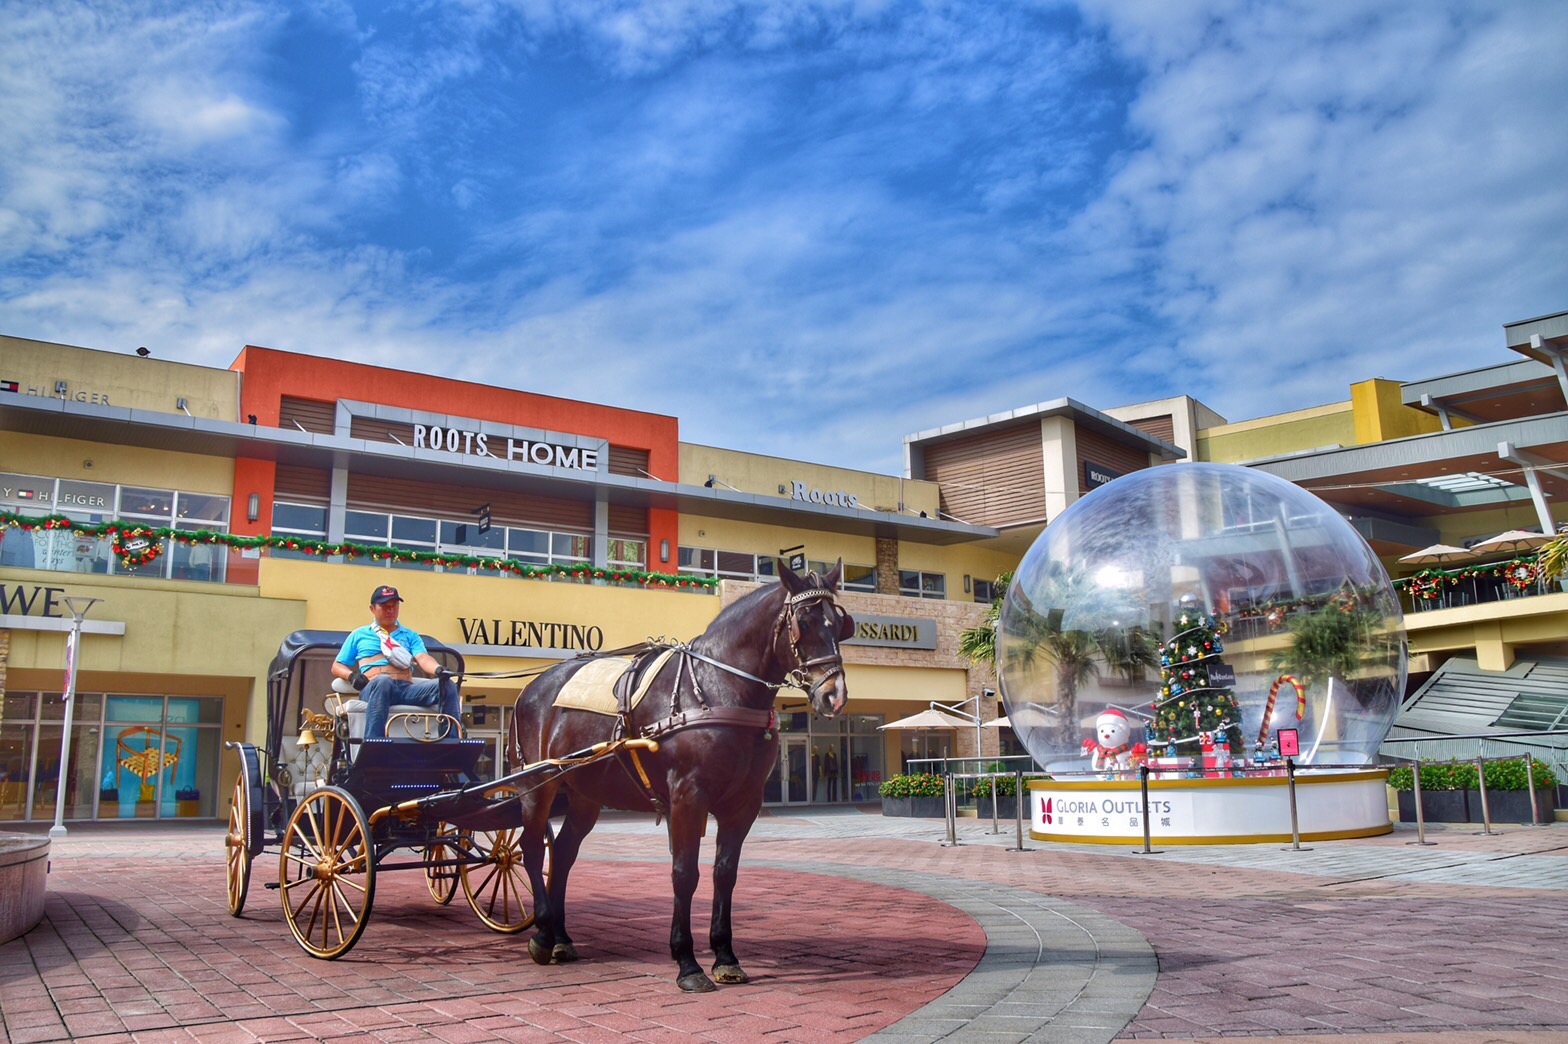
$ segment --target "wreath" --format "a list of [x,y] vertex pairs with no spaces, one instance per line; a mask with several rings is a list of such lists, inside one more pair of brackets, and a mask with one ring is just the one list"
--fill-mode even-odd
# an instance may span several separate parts
[[126,569],[134,569],[152,562],[162,553],[163,544],[152,527],[140,526],[127,526],[113,529],[112,550]]
[[1409,579],[1408,590],[1412,597],[1428,600],[1437,599],[1441,593],[1442,581],[1440,577],[1429,575],[1419,575]]
[[1537,574],[1536,566],[1532,563],[1526,562],[1516,562],[1506,568],[1503,572],[1505,580],[1516,589],[1521,591],[1534,584]]

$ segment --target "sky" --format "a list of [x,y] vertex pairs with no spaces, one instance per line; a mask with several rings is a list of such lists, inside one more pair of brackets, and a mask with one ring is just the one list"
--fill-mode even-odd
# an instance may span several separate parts
[[968,0],[529,0],[0,2],[0,333],[224,367],[249,343],[676,415],[683,441],[890,474],[903,472],[903,435],[1065,396],[1099,409],[1187,393],[1232,421],[1344,400],[1360,379],[1415,380],[1509,361],[1502,324],[1568,309],[1567,3],[1418,0]]

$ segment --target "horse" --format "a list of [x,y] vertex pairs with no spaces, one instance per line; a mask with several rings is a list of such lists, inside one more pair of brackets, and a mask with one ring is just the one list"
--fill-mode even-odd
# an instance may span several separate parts
[[[686,644],[658,641],[639,647],[628,677],[647,688],[633,709],[623,693],[618,717],[555,705],[557,691],[590,660],[581,658],[555,665],[534,679],[518,696],[507,745],[513,764],[530,764],[621,737],[655,739],[659,749],[625,751],[547,779],[521,796],[522,858],[533,891],[536,933],[528,942],[530,957],[540,965],[578,959],[566,926],[566,891],[571,868],[603,808],[651,811],[668,818],[674,902],[669,945],[681,991],[712,992],[716,984],[749,981],[732,948],[731,907],[741,848],[761,808],[765,782],[778,761],[778,731],[773,696],[783,685],[803,689],[816,713],[831,718],[843,710],[848,696],[839,644],[854,634],[854,622],[836,600],[842,559],[823,577],[812,571],[802,578],[781,563],[780,581],[750,593],[723,610],[701,636]],[[717,822],[713,907],[709,938],[714,961],[711,980],[694,957],[690,912],[699,874],[699,847],[710,812]],[[543,867],[552,802],[562,789],[567,797],[564,825],[550,843],[548,885]],[[671,653],[657,668],[649,665],[664,649]]]

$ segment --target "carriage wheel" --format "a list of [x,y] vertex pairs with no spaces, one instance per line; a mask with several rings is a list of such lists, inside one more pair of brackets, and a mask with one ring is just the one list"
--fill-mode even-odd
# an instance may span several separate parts
[[255,748],[247,744],[239,744],[240,768],[232,795],[225,844],[228,905],[232,916],[239,917],[245,905],[254,857],[262,848],[259,765]]
[[[436,840],[425,849],[424,857],[427,863],[459,858],[466,854],[469,846],[459,839],[467,838],[466,832],[458,831],[449,824],[441,823],[438,827]],[[448,905],[455,894],[459,883],[459,866],[436,867],[426,865],[425,876],[428,892],[439,905]]]
[[474,831],[474,847],[487,856],[484,862],[458,867],[460,879],[469,903],[480,920],[493,930],[505,934],[520,932],[534,923],[531,888],[523,864],[521,845],[523,833],[521,827],[492,831]]
[[310,955],[332,960],[351,950],[363,931],[372,906],[375,878],[373,848],[368,823],[356,800],[344,790],[330,786],[314,791],[300,803],[289,820],[283,838],[279,872],[284,913],[294,937]]

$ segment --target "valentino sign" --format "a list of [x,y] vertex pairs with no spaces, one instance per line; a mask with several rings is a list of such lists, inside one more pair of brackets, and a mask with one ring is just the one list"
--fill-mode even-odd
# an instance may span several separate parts
[[438,450],[508,460],[519,460],[534,464],[588,471],[597,471],[600,455],[599,449],[559,445],[542,441],[523,440],[506,437],[495,436],[495,449],[491,444],[491,437],[486,433],[441,426],[413,424],[414,448]]

